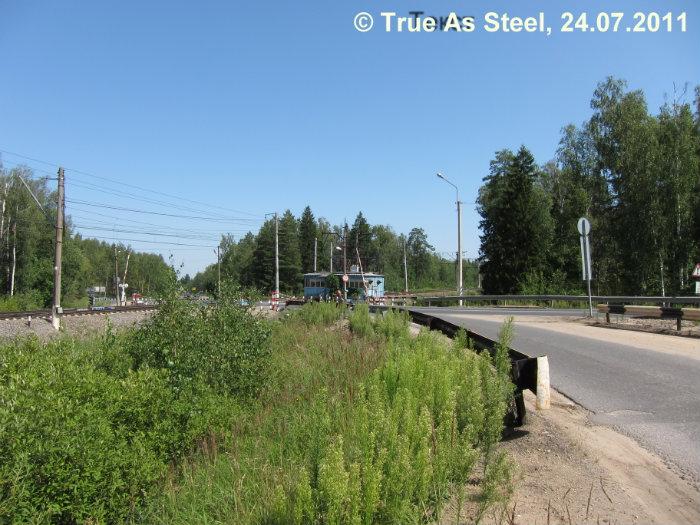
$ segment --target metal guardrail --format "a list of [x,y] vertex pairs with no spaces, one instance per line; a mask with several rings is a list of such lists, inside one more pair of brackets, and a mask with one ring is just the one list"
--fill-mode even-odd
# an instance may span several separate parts
[[[546,372],[547,378],[545,386],[538,378],[539,368],[539,362],[546,362],[546,356],[536,357],[529,356],[513,348],[508,349],[511,362],[511,379],[516,388],[514,396],[514,406],[506,418],[506,425],[512,427],[519,427],[525,423],[526,415],[526,409],[523,397],[523,392],[526,388],[536,395],[538,399],[546,397],[546,405],[549,406],[549,395],[548,364]],[[492,356],[496,351],[498,342],[483,335],[435,316],[409,309],[380,306],[370,306],[371,311],[380,312],[392,309],[407,312],[414,323],[427,327],[431,330],[436,330],[453,339],[459,330],[464,330],[477,352],[488,351]]]
[[[588,296],[582,295],[468,295],[456,296],[434,296],[430,297],[420,296],[403,296],[423,303],[455,302],[461,300],[465,302],[496,302],[500,301],[521,302],[551,302],[555,301],[588,303]],[[633,304],[700,304],[700,296],[682,296],[678,297],[658,296],[599,296],[593,295],[592,300],[598,303]]]
[[679,308],[665,307],[643,306],[627,306],[619,304],[608,305],[604,304],[598,304],[597,309],[598,313],[604,313],[606,317],[606,322],[610,323],[610,314],[625,315],[631,317],[651,318],[660,319],[676,319],[676,329],[681,332],[681,324],[682,320],[700,321],[700,309],[696,308]]

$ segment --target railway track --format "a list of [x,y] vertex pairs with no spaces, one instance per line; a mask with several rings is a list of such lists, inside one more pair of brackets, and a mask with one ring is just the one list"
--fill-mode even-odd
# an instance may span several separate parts
[[[70,316],[91,315],[120,312],[137,311],[145,311],[157,309],[159,305],[136,305],[134,306],[117,306],[89,308],[71,308],[63,309],[62,316]],[[29,317],[36,318],[51,318],[51,309],[43,309],[41,310],[14,312],[0,312],[0,320],[19,319],[25,319]]]

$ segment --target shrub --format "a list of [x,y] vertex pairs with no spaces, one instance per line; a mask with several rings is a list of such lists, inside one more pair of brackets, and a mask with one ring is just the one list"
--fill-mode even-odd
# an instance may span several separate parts
[[193,385],[204,385],[216,392],[246,398],[254,397],[264,383],[269,353],[267,342],[270,332],[269,323],[252,315],[248,308],[242,307],[238,296],[223,294],[216,305],[202,306],[188,301],[172,300],[164,304],[158,313],[132,334],[127,341],[127,350],[133,362],[134,369],[149,367],[167,370],[171,382],[175,388],[186,389]]
[[156,481],[164,474],[173,446],[172,427],[178,423],[172,409],[173,396],[160,372],[153,370],[132,374],[125,380],[118,380],[100,371],[82,365],[78,350],[68,342],[41,346],[35,342],[2,349],[0,420],[3,438],[0,442],[0,520],[23,521],[40,517],[52,521],[64,522],[93,520],[100,521],[117,521],[124,518],[141,502]]
[[63,339],[43,345],[33,338],[0,347],[0,522],[48,521],[65,523],[84,522],[122,522],[134,519],[163,481],[170,465],[192,450],[198,439],[228,428],[239,412],[238,401],[248,399],[262,388],[269,362],[268,326],[231,301],[220,301],[217,306],[201,309],[180,301],[170,301],[144,326],[126,335],[116,335],[109,328],[103,337],[85,341]]
[[41,293],[37,291],[32,291],[24,293],[16,294],[12,296],[6,296],[0,297],[0,312],[28,311],[40,309],[44,307],[45,301]]
[[388,339],[391,338],[396,338],[407,337],[409,334],[408,328],[410,324],[410,317],[407,311],[387,310],[381,315],[378,314],[375,318],[374,325],[374,330],[379,334]]
[[333,324],[342,318],[345,312],[345,308],[339,306],[334,303],[318,302],[308,302],[292,314],[309,326],[328,326]]
[[349,317],[349,324],[351,331],[361,337],[370,337],[374,332],[373,323],[369,311],[368,305],[364,303],[361,303],[356,305]]

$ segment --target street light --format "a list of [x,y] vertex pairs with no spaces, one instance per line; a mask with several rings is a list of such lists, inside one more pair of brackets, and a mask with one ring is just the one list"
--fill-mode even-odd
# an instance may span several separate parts
[[461,298],[463,292],[462,269],[461,233],[461,202],[459,198],[459,188],[442,174],[438,172],[436,176],[455,188],[456,192],[457,216],[457,251],[458,273],[457,284],[459,299],[459,306],[463,305]]

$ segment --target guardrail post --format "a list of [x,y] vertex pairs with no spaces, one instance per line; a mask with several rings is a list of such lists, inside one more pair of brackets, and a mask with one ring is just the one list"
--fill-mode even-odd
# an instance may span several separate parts
[[682,314],[679,314],[676,320],[676,325],[677,331],[679,331],[680,332],[682,328]]
[[548,356],[537,357],[537,375],[536,398],[536,408],[539,410],[545,410],[550,408],[550,386],[549,373]]

